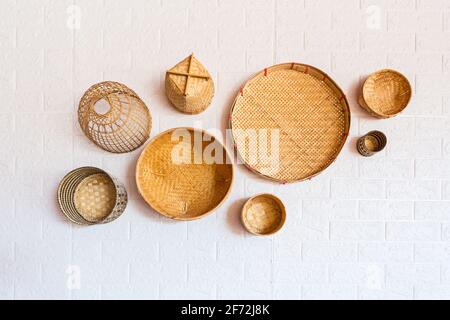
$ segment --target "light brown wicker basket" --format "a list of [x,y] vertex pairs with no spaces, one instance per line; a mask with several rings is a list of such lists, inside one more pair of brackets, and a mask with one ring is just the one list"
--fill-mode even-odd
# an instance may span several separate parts
[[166,73],[166,93],[168,98],[175,107],[181,112],[189,114],[197,114],[202,112],[208,108],[211,103],[215,92],[214,83],[207,69],[192,55],[191,55]]
[[[212,212],[224,202],[231,190],[233,178],[233,166],[230,158],[224,146],[217,140],[205,132],[191,128],[177,128],[164,132],[152,140],[144,150],[138,161],[136,171],[136,179],[139,192],[148,204],[157,212],[171,219],[188,221],[202,218]],[[207,159],[204,155],[209,154],[213,148],[217,151],[211,152],[215,155],[215,159]]]
[[241,218],[243,224],[248,231],[253,234],[266,236],[274,234],[281,230],[285,223],[286,219],[286,211],[285,207],[280,199],[270,194],[263,194],[254,197],[247,201],[242,210]]
[[[103,82],[93,86],[85,93],[80,102],[78,113],[78,118],[80,126],[87,137],[98,146],[107,151],[114,153],[125,153],[133,151],[141,146],[148,140],[151,130],[151,115],[146,105],[133,90],[122,84],[115,82]],[[96,107],[100,101],[105,102],[109,108],[104,113],[97,110]]]
[[384,150],[387,144],[387,138],[385,134],[379,131],[372,131],[367,134],[359,139],[358,138],[357,144],[357,148],[360,154],[366,157],[370,157],[383,150]]
[[[333,163],[342,149],[348,137],[351,117],[348,102],[343,92],[333,80],[317,68],[303,64],[289,63],[274,66],[263,71],[250,80],[240,92],[233,105],[230,117],[230,124],[237,151],[244,163],[249,169],[266,178],[283,183],[297,182],[309,179],[319,174]],[[252,132],[264,140],[263,133],[265,129],[279,136],[277,149],[275,137],[272,149],[273,154],[277,154],[279,158],[276,163],[268,163],[260,158],[264,150],[257,150],[258,159],[255,158],[255,148],[249,146],[248,139]]]
[[393,70],[385,69],[370,75],[364,83],[361,96],[359,100],[361,107],[375,117],[384,119],[394,117],[403,111],[409,103],[412,97],[412,88],[407,78],[399,72]]
[[61,182],[58,189],[58,200],[61,210],[68,219],[77,224],[86,225],[104,224],[114,221],[125,211],[127,204],[127,193],[125,187],[116,179],[104,171],[100,169],[92,167],[83,167],[70,172]]

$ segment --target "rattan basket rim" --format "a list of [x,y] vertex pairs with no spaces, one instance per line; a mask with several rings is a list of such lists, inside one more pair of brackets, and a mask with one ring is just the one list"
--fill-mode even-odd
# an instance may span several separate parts
[[[266,193],[262,193],[252,197],[246,201],[241,211],[241,216],[240,214],[241,221],[243,225],[247,231],[254,235],[261,236],[270,236],[275,234],[279,232],[284,226],[286,222],[287,217],[287,213],[286,208],[284,204],[281,199],[276,196],[272,194]],[[258,233],[253,231],[247,224],[245,218],[246,214],[248,210],[248,205],[253,201],[259,198],[268,198],[273,200],[277,203],[281,210],[282,218],[280,225],[275,228],[272,232],[263,234],[264,233]]]
[[[232,191],[234,182],[235,174],[235,169],[230,154],[227,149],[225,145],[213,135],[207,132],[206,130],[192,127],[175,127],[177,128],[172,128],[160,133],[156,136],[151,139],[145,146],[137,162],[135,172],[135,178],[137,187],[139,194],[148,205],[156,212],[165,217],[175,221],[194,221],[199,220],[208,216],[213,213],[227,201]],[[169,215],[161,210],[156,209],[154,206],[146,201],[138,179],[138,171],[146,149],[159,139],[171,132],[176,130],[184,130],[200,132],[209,136],[216,139],[220,144],[225,152],[227,159],[231,162],[229,163],[231,170],[231,177],[230,186],[226,194],[216,207],[203,214],[199,216],[187,218],[176,217]]]
[[[345,112],[347,116],[348,128],[349,133],[351,126],[351,112],[349,103],[344,91],[341,88],[327,73],[316,67],[306,64],[292,62],[290,63],[285,63],[277,64],[262,70],[254,75],[241,87],[240,92],[257,78],[264,75],[268,70],[275,69],[281,69],[286,68],[291,69],[295,66],[299,66],[311,69],[323,74],[327,79],[331,83],[341,92],[346,107]],[[348,134],[347,134],[335,156],[329,164],[329,165],[323,168],[323,170],[307,178],[299,180],[279,180],[264,174],[254,169],[246,163],[237,147],[236,142],[234,145],[236,153],[242,163],[252,172],[266,179],[283,184],[291,184],[310,180],[316,177],[326,170],[335,162],[342,151],[348,140]],[[229,116],[229,129],[231,129],[233,141],[236,141],[232,123],[232,117],[237,102],[239,98],[239,93],[235,98],[232,105]]]
[[[387,118],[396,116],[403,112],[410,103],[412,99],[413,95],[413,90],[410,82],[407,77],[400,72],[396,70],[388,68],[385,68],[372,73],[365,79],[362,88],[362,103],[364,103],[364,107],[367,108],[375,115],[382,118]],[[372,108],[366,101],[367,95],[366,86],[371,79],[376,76],[380,74],[386,72],[392,73],[399,76],[404,80],[407,85],[409,89],[410,94],[407,101],[405,105],[401,110],[396,113],[392,114],[387,114],[378,112],[377,110]]]
[[[82,223],[75,219],[69,214],[67,214],[63,208],[61,194],[61,190],[68,177],[77,172],[85,170],[93,170],[97,171],[97,174],[105,174],[111,182],[115,185],[115,183],[111,175],[102,169],[95,167],[89,166],[85,166],[73,170],[66,174],[60,182],[58,186],[57,193],[58,203],[60,210],[64,215],[67,218],[72,222],[76,224],[82,226],[91,225],[97,225],[102,222],[96,223],[85,219],[81,213],[75,208],[80,216],[86,223]],[[115,186],[116,192],[115,207],[117,206],[119,201],[118,192],[117,188]],[[103,219],[107,221],[107,218]]]

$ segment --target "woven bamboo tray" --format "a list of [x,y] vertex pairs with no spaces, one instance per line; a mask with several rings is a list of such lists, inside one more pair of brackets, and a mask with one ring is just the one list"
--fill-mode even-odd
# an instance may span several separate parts
[[[263,177],[282,183],[288,183],[301,181],[309,179],[319,174],[333,163],[342,149],[347,139],[350,126],[350,112],[347,100],[343,92],[333,80],[320,70],[308,65],[289,63],[274,66],[263,71],[247,82],[235,100],[230,114],[230,126],[238,154],[248,168]],[[270,142],[268,150],[272,150],[279,158],[276,163],[268,163],[259,156],[255,159],[255,151],[259,152],[265,150],[250,147],[247,139],[252,130],[258,132],[275,130],[279,136],[279,147]],[[264,138],[263,134],[258,134],[259,138]],[[272,141],[269,136],[266,141]]]
[[116,179],[104,171],[100,169],[92,167],[83,167],[70,172],[61,182],[58,189],[58,200],[61,210],[68,219],[75,223],[82,225],[88,225],[103,224],[111,222],[115,220],[125,211],[127,204],[127,193],[125,187]]
[[[225,147],[217,140],[203,131],[191,128],[180,128],[167,131],[154,138],[144,150],[138,161],[136,171],[136,179],[139,192],[148,204],[156,211],[162,215],[172,219],[188,221],[202,218],[212,212],[224,202],[231,190],[233,177],[233,167]],[[217,160],[207,162],[201,155],[209,152],[213,146],[216,150]]]
[[[122,84],[115,82],[103,82],[93,86],[85,93],[80,102],[78,113],[78,118],[80,126],[87,137],[98,146],[107,151],[114,153],[125,153],[133,151],[141,146],[148,140],[151,130],[151,115],[146,105],[133,90]],[[104,112],[100,112],[96,109],[97,103],[102,100],[109,108]]]
[[214,83],[207,69],[192,55],[191,55],[171,69],[166,74],[166,93],[168,98],[176,109],[184,113],[191,114],[197,114],[202,112],[208,108],[211,103],[215,92]]
[[286,211],[285,207],[280,199],[270,194],[263,194],[252,198],[244,205],[241,216],[242,222],[246,229],[253,234],[266,236],[275,234],[284,226],[286,219]]
[[367,134],[359,139],[358,138],[357,144],[357,148],[360,154],[366,157],[370,157],[383,150],[384,150],[387,144],[387,138],[385,134],[379,131],[372,131]]
[[361,107],[375,117],[384,119],[394,117],[403,111],[409,103],[412,97],[412,88],[407,78],[397,71],[386,69],[370,75],[364,83],[361,96],[359,100]]

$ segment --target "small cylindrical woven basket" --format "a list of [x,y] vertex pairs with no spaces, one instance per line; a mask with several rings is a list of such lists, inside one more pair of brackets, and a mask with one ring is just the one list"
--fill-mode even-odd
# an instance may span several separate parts
[[267,194],[263,194],[254,197],[247,201],[242,210],[241,217],[242,223],[249,232],[255,235],[264,236],[272,235],[281,230],[285,223],[286,219],[286,210],[284,205],[280,199],[273,195]]
[[360,154],[366,157],[370,157],[381,151],[386,147],[387,143],[387,138],[385,134],[379,131],[372,131],[367,134],[359,139],[358,138],[357,144],[357,148]]
[[80,225],[88,225],[105,224],[114,221],[122,215],[126,208],[128,199],[126,189],[117,179],[100,169],[92,167],[83,167],[70,172],[61,182],[58,189],[58,200],[60,208],[64,215],[71,221]]
[[206,110],[211,103],[214,96],[215,90],[213,79],[206,68],[192,55],[191,55],[166,73],[166,79],[165,83],[166,89],[166,93],[168,98],[175,108],[184,113],[189,114],[197,114]]
[[388,69],[384,69],[369,76],[364,83],[361,96],[359,100],[359,105],[374,117],[384,119],[394,117],[403,111],[408,105],[412,97],[412,88],[407,78],[399,72]]
[[[78,113],[78,118],[81,128],[87,137],[99,147],[109,152],[116,153],[125,153],[133,151],[143,145],[148,139],[150,135],[152,118],[146,105],[135,92],[123,84],[109,81],[100,83],[93,86],[85,93],[80,102]],[[109,106],[109,110],[103,114],[96,111],[95,106],[102,98]]]

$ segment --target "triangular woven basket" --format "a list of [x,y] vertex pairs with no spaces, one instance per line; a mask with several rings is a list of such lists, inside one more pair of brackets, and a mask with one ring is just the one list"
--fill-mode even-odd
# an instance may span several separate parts
[[166,74],[166,93],[168,98],[176,109],[184,113],[191,114],[197,114],[206,110],[210,105],[215,93],[214,83],[207,69],[192,55],[191,55],[171,69]]

